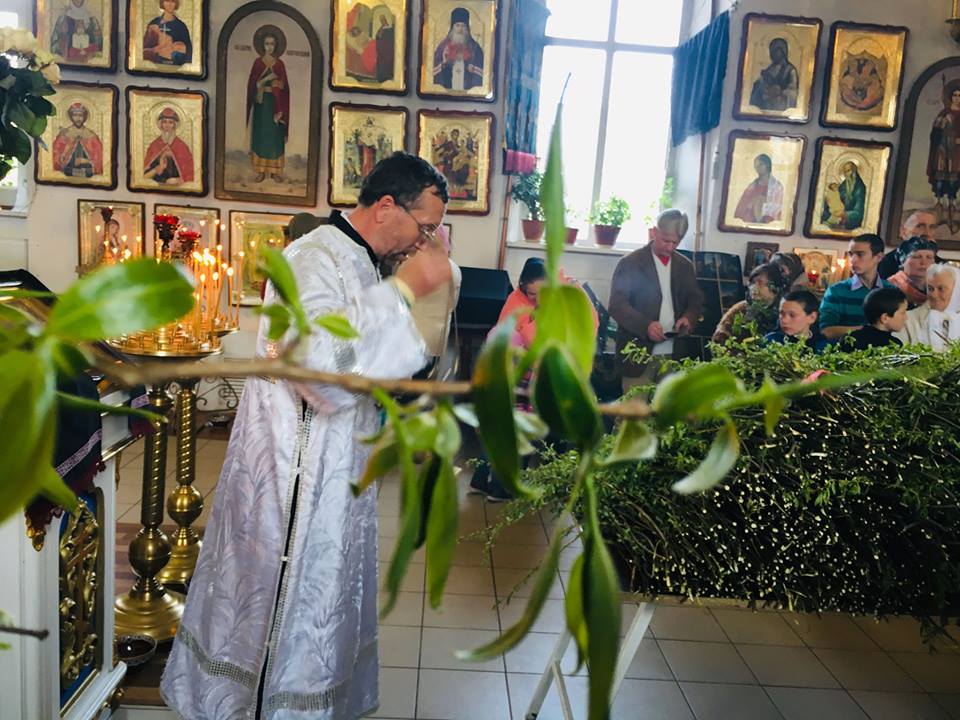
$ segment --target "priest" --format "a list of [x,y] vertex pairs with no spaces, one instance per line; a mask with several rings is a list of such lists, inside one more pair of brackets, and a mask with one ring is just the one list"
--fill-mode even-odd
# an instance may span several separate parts
[[[372,491],[353,499],[349,485],[360,478],[369,450],[361,441],[380,427],[379,411],[372,398],[332,386],[254,378],[247,381],[238,410],[202,551],[190,586],[183,618],[160,685],[164,700],[179,716],[193,720],[269,719],[274,720],[336,720],[361,717],[378,707],[376,501]],[[425,363],[425,346],[409,311],[417,299],[450,282],[450,264],[435,234],[442,222],[448,197],[445,179],[429,163],[410,154],[396,153],[378,163],[362,185],[358,207],[347,216],[334,211],[329,222],[298,239],[284,251],[296,277],[302,300],[310,317],[342,312],[360,335],[358,339],[344,341],[320,330],[296,347],[297,361],[313,369],[388,378],[408,377]],[[279,356],[284,345],[269,342],[263,319],[256,347],[260,357]],[[381,278],[380,265],[409,257],[388,281]],[[276,301],[274,287],[267,285],[265,306]]]

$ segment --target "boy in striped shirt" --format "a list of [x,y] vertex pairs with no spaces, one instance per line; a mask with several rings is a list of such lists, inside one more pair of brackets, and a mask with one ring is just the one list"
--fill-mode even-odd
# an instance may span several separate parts
[[838,282],[828,288],[821,302],[819,314],[819,323],[822,334],[829,340],[835,340],[863,326],[865,322],[863,303],[868,293],[875,288],[892,287],[889,283],[879,277],[878,268],[884,254],[884,242],[878,235],[869,233],[857,236],[850,241],[847,252],[853,276],[846,280]]

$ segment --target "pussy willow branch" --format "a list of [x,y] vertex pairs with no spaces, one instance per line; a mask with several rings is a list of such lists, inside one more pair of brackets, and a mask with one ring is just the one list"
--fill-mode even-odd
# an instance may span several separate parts
[[[338,386],[353,392],[372,394],[377,388],[389,393],[437,396],[468,396],[472,391],[471,382],[443,382],[422,380],[369,378],[365,376],[318,371],[277,360],[243,360],[208,362],[145,362],[141,364],[108,364],[97,367],[111,379],[127,387],[142,384],[153,385],[169,381],[215,377],[265,377]],[[600,412],[611,417],[630,418],[645,418],[651,415],[650,407],[642,400],[632,399],[625,402],[600,405]]]
[[41,640],[46,639],[51,633],[47,630],[34,630],[12,626],[0,625],[0,633],[4,633],[32,637]]

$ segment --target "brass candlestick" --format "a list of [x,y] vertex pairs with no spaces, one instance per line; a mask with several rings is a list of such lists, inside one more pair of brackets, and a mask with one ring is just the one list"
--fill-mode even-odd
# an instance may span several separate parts
[[166,504],[168,514],[177,524],[177,529],[173,534],[170,560],[160,572],[158,578],[162,583],[186,586],[193,574],[201,546],[201,540],[191,525],[203,511],[203,496],[192,486],[195,479],[196,438],[196,387],[199,380],[185,380],[180,383],[180,390],[177,396],[178,409],[177,428],[177,488],[168,496]]
[[[171,640],[175,635],[183,609],[183,595],[165,589],[155,576],[169,561],[171,550],[170,542],[159,527],[163,518],[163,495],[166,466],[167,435],[163,427],[145,438],[145,449],[142,492],[141,529],[130,544],[130,562],[138,579],[129,592],[114,599],[116,635],[133,634],[145,634],[160,642]],[[149,391],[150,410],[165,418],[173,403],[167,392],[167,384],[160,384]]]

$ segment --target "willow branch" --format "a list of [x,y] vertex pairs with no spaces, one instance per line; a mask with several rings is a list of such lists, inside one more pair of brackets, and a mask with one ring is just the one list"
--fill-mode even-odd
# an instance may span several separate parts
[[[466,381],[450,382],[404,379],[381,379],[352,374],[342,374],[315,370],[277,360],[249,360],[205,362],[187,361],[150,361],[138,364],[128,363],[105,364],[98,367],[108,378],[124,386],[163,384],[170,381],[216,377],[265,377],[301,382],[334,385],[353,392],[372,394],[376,388],[392,394],[411,394],[438,397],[468,396],[472,391],[472,384]],[[622,402],[600,405],[599,410],[604,415],[621,418],[645,418],[651,415],[650,407],[642,400],[633,399]]]
[[46,639],[50,634],[48,630],[34,630],[12,626],[0,625],[0,633],[4,633],[30,637],[42,640]]

